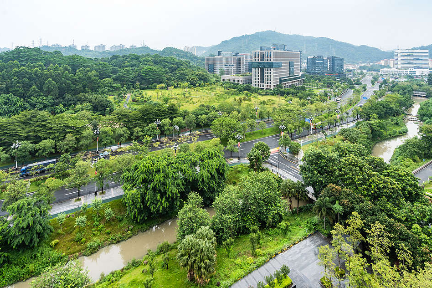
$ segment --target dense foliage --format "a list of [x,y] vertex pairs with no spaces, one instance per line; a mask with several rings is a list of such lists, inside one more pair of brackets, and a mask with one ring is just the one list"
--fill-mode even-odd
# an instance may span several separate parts
[[45,52],[37,48],[19,47],[12,51],[0,54],[0,101],[1,107],[0,116],[11,116],[25,110],[46,110],[52,113],[58,114],[73,106],[82,105],[90,105],[92,110],[100,114],[107,114],[113,110],[113,103],[105,97],[107,93],[119,92],[121,88],[155,88],[159,84],[170,86],[176,85],[182,82],[187,82],[194,86],[209,82],[210,78],[208,73],[186,61],[176,59],[172,57],[164,57],[157,55],[139,55],[133,54],[121,56],[114,55],[109,58],[97,59],[91,59],[78,56],[64,56],[59,52]]
[[125,172],[123,176],[125,193],[123,200],[127,207],[129,215],[136,221],[140,222],[148,218],[173,212],[179,209],[182,200],[186,200],[187,195],[192,191],[196,191],[203,199],[205,205],[212,203],[216,196],[223,190],[226,177],[227,165],[222,155],[217,151],[213,149],[207,149],[200,153],[187,152],[174,155],[167,154],[159,156],[155,155],[148,155],[142,160],[138,162]]
[[31,287],[34,288],[58,287],[79,288],[84,287],[90,283],[90,279],[88,275],[88,272],[83,269],[80,262],[78,260],[74,261],[69,261],[66,265],[62,264],[57,265],[53,267],[46,269],[44,273],[31,282]]

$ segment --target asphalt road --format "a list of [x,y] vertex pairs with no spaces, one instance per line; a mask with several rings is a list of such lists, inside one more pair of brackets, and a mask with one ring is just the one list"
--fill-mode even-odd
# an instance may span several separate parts
[[[298,164],[278,156],[278,154],[272,154],[268,162],[277,169],[277,167],[301,181],[302,179],[299,173]],[[272,149],[278,147],[279,134],[241,143],[240,152],[240,158],[246,158],[255,143],[261,141],[265,143]],[[54,192],[55,202],[63,202],[78,197],[78,193],[77,189],[71,189],[63,188]],[[364,96],[368,98],[372,95],[373,91],[379,89],[375,86],[373,88],[370,84],[371,77],[364,77],[364,83],[368,85],[368,90],[363,93],[361,101],[356,105],[364,104],[367,100],[363,99]],[[91,182],[80,190],[80,195],[85,195],[93,193],[96,191],[96,186],[95,182]],[[305,129],[300,133],[292,133],[292,139],[298,139],[310,135],[310,129]],[[211,133],[206,133],[200,135],[197,141],[204,141],[216,138],[216,136]],[[228,151],[225,151],[225,157],[228,158],[238,157],[238,153],[232,153]],[[345,94],[340,97],[346,99],[352,96],[352,91],[348,90]],[[161,145],[150,149],[153,151],[164,149],[166,145]],[[112,182],[109,182],[109,188],[120,186],[120,184]],[[354,121],[354,117],[348,117],[347,121],[351,122]],[[1,210],[2,201],[0,201],[0,215],[5,215]],[[274,124],[271,122],[267,122],[267,127],[270,127]],[[313,134],[320,132],[321,130],[317,129]],[[187,141],[190,143],[193,141]]]

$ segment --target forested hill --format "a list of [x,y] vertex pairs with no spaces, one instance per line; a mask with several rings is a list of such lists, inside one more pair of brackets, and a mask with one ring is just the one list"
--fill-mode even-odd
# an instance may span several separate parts
[[101,52],[90,50],[80,50],[70,47],[60,47],[42,46],[41,50],[50,52],[59,51],[65,56],[76,55],[85,57],[90,58],[105,58],[110,57],[114,55],[122,55],[135,54],[139,55],[150,54],[152,55],[157,54],[161,56],[168,57],[173,57],[184,60],[188,60],[193,64],[204,68],[204,58],[196,56],[189,52],[184,51],[176,48],[171,47],[167,47],[162,50],[155,50],[150,48],[146,46],[144,47],[130,48],[114,51],[105,51]]
[[429,52],[429,57],[431,57],[432,53],[432,44],[425,46],[421,46],[412,48],[410,49],[421,50],[428,50]]
[[348,43],[342,42],[327,38],[284,34],[272,31],[256,32],[250,35],[245,35],[232,38],[210,47],[198,47],[198,51],[206,51],[203,55],[217,54],[218,50],[234,52],[251,52],[259,49],[260,46],[269,46],[273,44],[286,44],[290,50],[298,50],[302,51],[302,58],[313,55],[336,56],[345,58],[345,63],[375,62],[384,59],[393,58],[393,52],[386,52],[376,48],[363,45],[361,46],[356,46]]
[[36,48],[19,47],[12,51],[0,53],[0,116],[9,116],[17,114],[25,110],[45,110],[55,114],[64,112],[72,107],[80,106],[100,114],[106,114],[113,110],[113,106],[106,96],[117,94],[129,88],[155,88],[159,84],[175,86],[185,82],[195,86],[210,82],[210,75],[203,69],[193,65],[188,61],[177,59],[173,57],[163,57],[159,55],[140,55],[132,54],[120,56],[114,55],[109,58],[91,59],[76,55],[64,56],[59,52],[46,52]]

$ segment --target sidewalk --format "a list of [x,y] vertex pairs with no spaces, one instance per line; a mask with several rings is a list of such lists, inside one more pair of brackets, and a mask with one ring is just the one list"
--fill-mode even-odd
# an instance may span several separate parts
[[294,284],[299,288],[320,288],[320,279],[322,276],[324,271],[324,267],[318,265],[318,249],[320,246],[327,245],[328,241],[319,233],[315,233],[306,239],[300,242],[285,252],[278,255],[231,286],[231,288],[244,288],[255,287],[259,281],[265,283],[265,276],[269,276],[282,267],[282,265],[287,265],[290,269],[289,277],[292,279]]
[[[80,209],[80,208],[84,203],[91,204],[95,197],[94,192],[80,197],[82,201],[75,201],[77,198],[72,199],[61,202],[57,202],[53,204],[50,213],[53,219],[60,213],[64,212],[65,214],[72,213]],[[105,194],[96,196],[102,199],[103,202],[107,202],[111,201],[115,199],[121,198],[124,193],[123,189],[119,186],[120,187],[110,188],[105,190]]]

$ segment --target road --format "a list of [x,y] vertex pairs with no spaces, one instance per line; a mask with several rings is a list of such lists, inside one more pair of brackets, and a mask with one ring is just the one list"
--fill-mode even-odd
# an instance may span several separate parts
[[[301,175],[299,173],[298,162],[287,160],[277,154],[272,154],[268,162],[270,165],[274,166],[274,170],[278,168],[282,171],[300,181],[302,181]],[[276,135],[268,136],[266,137],[241,143],[240,152],[240,158],[246,158],[255,143],[262,141],[268,145],[271,149],[279,147],[278,142],[280,135]],[[63,188],[54,193],[56,203],[72,199],[78,197],[77,189],[69,189]],[[362,98],[365,97],[369,98],[377,88],[375,85],[373,88],[370,84],[371,77],[365,77],[364,80],[368,86],[368,90],[362,94]],[[83,187],[80,192],[80,195],[85,195],[93,193],[96,191],[96,186],[95,182],[91,182],[91,183]],[[304,129],[300,134],[293,133],[292,138],[293,140],[303,138],[311,134],[309,129]],[[203,141],[210,140],[217,137],[211,133],[203,133],[196,141]],[[233,153],[231,157],[231,152],[225,151],[225,158],[229,158],[238,157],[238,153]],[[164,144],[157,147],[152,147],[150,151],[154,151],[166,148]],[[120,186],[118,183],[110,182],[108,188],[112,188]],[[341,98],[351,97],[353,95],[348,91]],[[356,105],[364,104],[367,100],[363,99]],[[1,206],[2,202],[0,200],[0,215],[5,215],[1,210]],[[353,117],[348,117],[348,121],[351,122],[355,120]],[[274,124],[268,121],[267,126],[270,127]],[[313,134],[319,133],[321,131],[317,129]],[[187,142],[192,143],[192,140]],[[327,126],[326,128],[323,130],[327,130]]]

